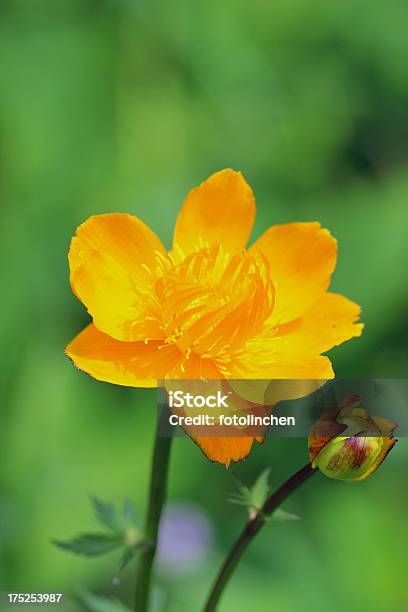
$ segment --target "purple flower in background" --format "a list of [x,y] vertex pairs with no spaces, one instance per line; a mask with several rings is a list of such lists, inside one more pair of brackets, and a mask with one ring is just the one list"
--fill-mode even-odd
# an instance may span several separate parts
[[188,503],[175,503],[167,505],[163,513],[159,529],[157,563],[159,569],[164,573],[175,575],[181,575],[194,572],[204,563],[213,542],[213,529],[208,515],[198,506]]

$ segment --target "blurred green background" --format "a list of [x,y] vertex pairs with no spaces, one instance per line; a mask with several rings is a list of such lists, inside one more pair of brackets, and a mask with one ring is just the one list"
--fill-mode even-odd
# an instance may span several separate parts
[[[63,346],[88,322],[85,310],[69,290],[67,248],[77,225],[94,213],[121,211],[139,215],[170,246],[174,220],[186,192],[218,168],[241,169],[256,193],[258,210],[255,237],[273,223],[318,219],[339,239],[339,261],[332,287],[363,305],[364,336],[331,352],[338,377],[407,377],[408,140],[408,5],[405,0],[330,0],[207,2],[127,0],[5,0],[0,2],[0,123],[1,299],[0,590],[67,592],[66,610],[88,610],[76,597],[79,592],[107,593],[131,604],[135,568],[129,565],[116,586],[117,554],[89,561],[57,550],[49,541],[54,537],[63,539],[96,527],[88,505],[90,493],[117,503],[132,497],[141,518],[144,512],[155,414],[155,391],[120,388],[97,382],[75,370],[63,354]],[[407,609],[407,441],[402,439],[374,478],[353,486],[316,477],[288,501],[285,508],[300,515],[301,521],[269,525],[247,553],[222,600],[221,612],[274,609],[280,612],[366,610],[397,612]],[[179,503],[193,502],[212,533],[205,556],[187,571],[174,576],[162,568],[155,596],[157,610],[197,612],[220,562],[244,520],[244,511],[226,501],[234,486],[230,471],[206,461],[189,439],[175,439],[170,478],[170,500]],[[233,471],[249,484],[265,466],[271,466],[271,482],[277,485],[307,461],[306,440],[269,440]]]

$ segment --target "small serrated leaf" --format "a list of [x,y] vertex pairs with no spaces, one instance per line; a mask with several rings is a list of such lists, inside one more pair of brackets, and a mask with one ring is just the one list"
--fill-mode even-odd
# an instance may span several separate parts
[[250,497],[248,505],[253,508],[258,510],[262,508],[267,498],[269,490],[269,481],[270,468],[265,468],[261,473],[250,490]]
[[151,542],[148,540],[140,540],[138,543],[131,547],[126,547],[120,560],[119,565],[119,571],[122,571],[128,564],[137,554],[141,549],[147,548],[151,546]]
[[120,536],[94,533],[83,533],[71,540],[66,542],[54,540],[53,543],[58,547],[76,554],[91,557],[98,556],[109,552],[117,548],[122,545],[122,540]]
[[248,506],[248,504],[247,500],[236,497],[230,496],[228,499],[229,502],[235,504],[243,506]]
[[136,515],[134,506],[132,502],[128,499],[127,498],[124,502],[123,507],[123,516],[126,523],[135,524],[136,520]]
[[116,532],[121,530],[123,526],[117,512],[112,503],[104,502],[96,497],[92,497],[91,500],[94,510],[96,517],[99,521],[102,524],[109,529]]
[[119,572],[123,570],[134,557],[136,553],[133,548],[126,548],[120,560],[119,565]]
[[138,548],[126,548],[120,560],[119,565],[119,571],[122,571],[128,564],[136,555],[138,551]]
[[244,485],[233,475],[234,484],[235,484],[237,488],[237,492],[230,495],[228,499],[229,503],[234,503],[245,506],[248,506],[249,502],[250,492],[249,488]]
[[282,522],[291,521],[295,521],[300,519],[301,518],[297,515],[287,512],[280,508],[277,508],[272,514],[269,518],[273,521]]

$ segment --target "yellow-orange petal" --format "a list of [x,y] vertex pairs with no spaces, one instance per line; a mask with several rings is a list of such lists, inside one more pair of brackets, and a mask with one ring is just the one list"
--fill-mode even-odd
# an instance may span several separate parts
[[[200,448],[206,457],[211,461],[219,463],[229,467],[232,462],[237,462],[243,460],[251,451],[255,438],[251,437],[227,437],[201,436],[195,437],[193,434],[191,437]],[[260,438],[257,442],[263,442]]]
[[175,345],[162,346],[161,341],[152,341],[148,343],[140,342],[124,342],[118,341],[99,331],[94,325],[90,324],[67,345],[65,352],[77,367],[99,380],[121,385],[135,387],[156,387],[158,380],[164,378],[169,370],[173,369],[181,358],[181,354]]
[[76,235],[72,240],[69,253],[70,280],[73,291],[84,304],[93,318],[95,327],[114,338],[126,341],[136,341],[148,338],[157,339],[163,336],[160,321],[159,309],[153,291],[153,286],[160,269],[160,263],[167,254],[159,239],[148,227],[137,218],[127,214],[94,215],[77,228]]
[[[232,361],[228,366],[230,379],[257,379],[261,380],[278,379],[318,380],[327,380],[333,378],[334,374],[330,360],[327,357],[319,355],[293,355],[281,353],[268,352],[251,341],[244,346],[242,353],[234,357]],[[252,400],[250,396],[246,398]]]
[[325,293],[309,311],[294,321],[264,332],[261,336],[264,343],[274,350],[295,355],[314,354],[320,354],[354,337],[360,336],[364,326],[360,323],[356,323],[361,313],[361,307],[338,293]]
[[[227,425],[219,421],[221,414],[225,417],[257,415],[261,417],[270,414],[270,410],[246,401],[225,378],[221,378],[219,373],[215,380],[206,380],[205,383],[191,377],[192,371],[185,377],[189,380],[180,386],[180,382],[176,380],[166,380],[164,384],[167,392],[174,392],[181,388],[185,392],[195,395],[213,395],[219,393],[228,398],[228,406],[218,407],[203,407],[199,409],[185,406],[181,408],[171,408],[172,412],[178,415],[182,420],[181,426],[191,439],[197,444],[208,459],[228,467],[231,463],[240,461],[248,455],[254,442],[262,443],[268,426],[260,425]],[[185,417],[196,417],[198,415],[215,419],[211,425],[201,424],[186,424]],[[213,369],[208,369],[211,378],[214,373]]]
[[185,254],[195,251],[201,246],[220,242],[226,252],[238,251],[244,248],[251,233],[255,217],[255,202],[253,192],[241,174],[230,169],[225,169],[214,174],[189,193],[183,204],[178,216],[174,233],[174,248],[180,247]]
[[330,283],[331,275],[335,267],[337,254],[337,243],[328,230],[323,228],[316,222],[308,223],[293,223],[273,226],[262,235],[250,249],[250,253],[257,258],[268,261],[270,268],[270,274],[276,290],[274,310],[270,318],[271,324],[278,324],[294,320],[309,310],[326,291]]

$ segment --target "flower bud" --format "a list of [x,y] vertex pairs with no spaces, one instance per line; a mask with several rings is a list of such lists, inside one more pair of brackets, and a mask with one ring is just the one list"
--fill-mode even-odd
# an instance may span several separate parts
[[352,482],[365,479],[377,470],[384,460],[396,441],[393,436],[396,425],[380,417],[371,417],[360,405],[360,397],[355,395],[346,397],[340,407],[321,417],[312,429],[309,435],[309,452],[313,468],[319,468],[322,473],[331,478]]

